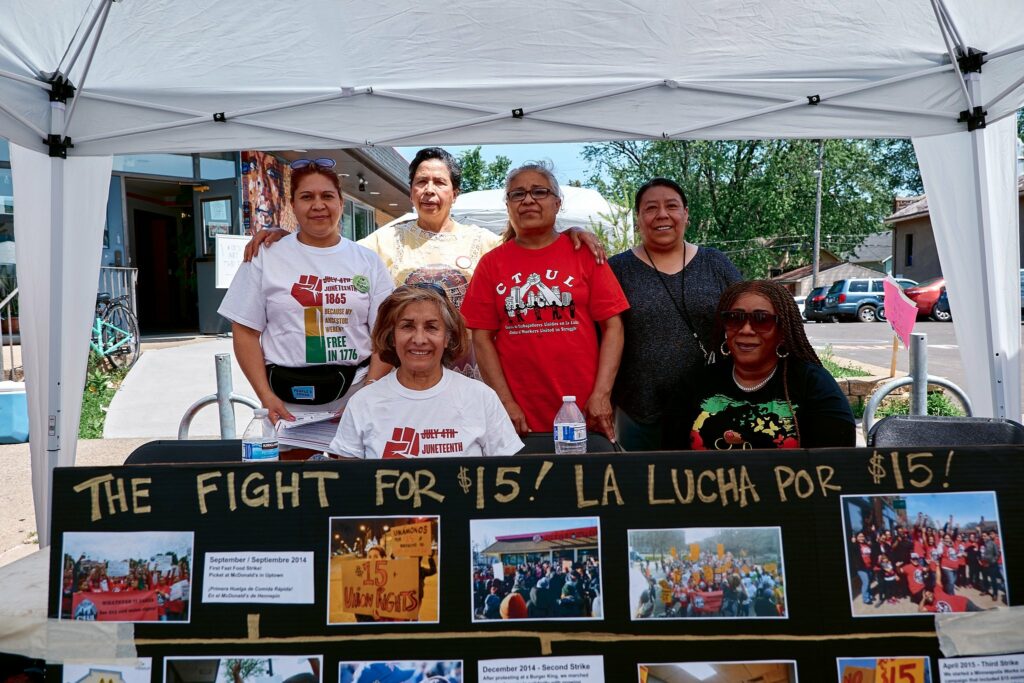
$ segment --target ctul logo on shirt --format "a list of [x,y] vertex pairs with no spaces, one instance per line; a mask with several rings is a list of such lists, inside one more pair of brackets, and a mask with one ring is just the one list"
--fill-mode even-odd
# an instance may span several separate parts
[[396,427],[393,431],[392,438],[386,444],[382,456],[383,459],[393,459],[417,457],[420,453],[420,440],[419,436],[414,428],[406,427]]
[[572,294],[568,291],[563,291],[562,287],[572,288],[574,277],[570,275],[559,281],[559,270],[547,270],[543,278],[539,273],[531,273],[523,280],[522,273],[517,273],[511,277],[513,285],[506,287],[504,283],[497,286],[498,295],[509,293],[505,298],[505,307],[508,317],[523,323],[525,313],[532,310],[537,321],[542,319],[542,311],[546,308],[551,308],[551,320],[561,320],[567,312],[569,318],[575,318],[575,304]]

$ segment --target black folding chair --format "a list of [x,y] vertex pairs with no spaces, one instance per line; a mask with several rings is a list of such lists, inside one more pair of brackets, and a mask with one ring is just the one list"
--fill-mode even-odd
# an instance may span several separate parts
[[155,464],[206,463],[241,462],[241,439],[223,440],[193,439],[195,440],[161,440],[149,442],[138,447],[126,458],[124,465]]
[[884,417],[870,428],[866,441],[868,446],[879,447],[957,446],[984,445],[1024,444],[1024,425],[1011,420],[979,417],[959,417],[900,415]]

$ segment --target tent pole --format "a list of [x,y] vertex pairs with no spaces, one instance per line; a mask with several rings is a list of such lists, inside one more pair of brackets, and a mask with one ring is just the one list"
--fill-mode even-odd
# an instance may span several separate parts
[[82,35],[82,39],[74,49],[65,68],[63,57],[58,67],[57,71],[68,75],[73,68],[79,55],[90,35],[101,13],[108,11],[112,0],[101,0],[92,16],[86,29]]
[[931,0],[932,7],[935,15],[939,30],[952,64],[956,66],[955,72],[958,84],[965,98],[968,110],[974,109],[974,101],[964,81],[964,77],[959,68],[958,63],[957,56],[952,44],[940,10],[936,0]]
[[[51,156],[50,163],[51,186],[50,191],[50,300],[50,333],[52,339],[63,339],[63,290],[64,268],[63,260],[64,206],[64,183],[65,159]],[[63,362],[61,344],[49,344],[48,385],[44,389],[47,394],[47,431],[46,440],[47,470],[47,501],[52,501],[53,472],[59,461],[62,447],[61,418]],[[51,102],[51,116],[50,129],[55,133],[64,127],[65,102]],[[40,547],[47,547],[50,543],[50,528],[37,529]]]
[[[102,4],[103,11],[102,16],[97,27],[94,39],[89,51],[77,89],[80,90],[84,87],[99,42],[102,35],[111,4],[109,1]],[[60,134],[62,138],[66,136],[78,101],[78,97],[73,97],[65,115],[63,128]]]
[[266,123],[261,121],[248,120],[244,119],[235,119],[230,122],[239,125],[245,125],[270,130],[292,133],[321,139],[353,146],[361,147],[367,144],[365,141],[361,141],[334,136],[330,134],[277,124]]
[[1015,90],[1022,85],[1024,85],[1024,75],[1010,86],[998,94],[982,106],[984,110],[988,110]]
[[953,35],[959,49],[965,54],[967,53],[967,46],[955,24],[943,0],[937,0],[938,7],[946,24]]
[[49,83],[32,78],[23,76],[2,70],[0,70],[0,78],[5,78],[26,84],[35,86],[48,91],[51,87]]
[[34,132],[41,138],[47,138],[47,133],[33,122],[31,120],[27,119],[3,104],[3,102],[0,102],[0,111],[2,111],[9,116]]

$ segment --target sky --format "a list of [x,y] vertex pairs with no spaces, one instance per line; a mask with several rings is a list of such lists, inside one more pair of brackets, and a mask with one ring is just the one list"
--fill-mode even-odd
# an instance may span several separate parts
[[[511,158],[513,168],[528,161],[548,160],[553,162],[555,174],[559,181],[564,184],[572,180],[586,180],[590,175],[587,162],[581,158],[581,154],[585,143],[555,143],[551,144],[515,144],[481,145],[481,154],[486,161],[491,162],[500,154]],[[409,161],[414,157],[420,147],[397,147],[398,152]],[[471,150],[475,145],[467,146],[443,146],[446,150],[456,156],[464,150]]]
[[982,492],[980,493],[959,493],[915,494],[906,496],[908,519],[915,519],[918,512],[922,512],[941,524],[947,520],[951,513],[954,517],[954,522],[958,524],[965,522],[978,522],[983,515],[986,520],[996,519],[996,506],[994,492]]
[[64,536],[64,552],[76,559],[84,552],[88,559],[101,560],[147,559],[164,552],[175,552],[180,557],[187,555],[191,557],[193,542],[193,532],[178,532],[150,531],[148,532],[67,532]]
[[599,526],[598,518],[589,517],[585,518],[546,518],[522,519],[471,520],[471,539],[482,543],[485,537],[492,540],[498,536],[545,532],[593,526]]

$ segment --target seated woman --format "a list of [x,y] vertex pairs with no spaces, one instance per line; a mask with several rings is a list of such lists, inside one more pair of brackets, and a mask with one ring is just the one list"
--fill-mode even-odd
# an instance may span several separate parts
[[722,356],[718,362],[706,368],[695,384],[699,392],[691,401],[690,414],[696,415],[690,434],[690,448],[702,450],[773,448],[841,447],[855,445],[855,422],[847,399],[833,378],[824,368],[807,339],[799,312],[791,294],[780,285],[766,280],[756,280],[736,283],[725,289],[718,306],[712,342]]
[[451,362],[465,353],[468,341],[465,325],[458,311],[437,284],[423,283],[398,287],[380,306],[373,332],[373,348],[382,360],[397,367],[391,373],[355,394],[348,403],[329,451],[342,456],[356,458],[404,458],[446,456],[513,455],[524,447],[495,392],[484,384],[449,369]]
[[[562,203],[558,183],[549,167],[541,164],[527,164],[511,171],[504,186],[510,224],[502,245],[487,253],[480,261],[462,305],[484,381],[496,391],[519,433],[552,431],[554,418],[565,395],[574,395],[590,426],[614,439],[611,393],[623,349],[623,327],[620,314],[630,307],[610,267],[597,264],[590,254],[575,250],[568,236],[555,232],[555,220]],[[601,329],[600,340],[594,323]]]
[[298,231],[285,237],[277,250],[261,252],[252,262],[241,265],[217,312],[232,322],[233,346],[238,363],[272,421],[294,419],[293,412],[338,411],[364,380],[383,376],[389,368],[371,355],[370,335],[380,303],[394,287],[381,259],[375,253],[342,237],[339,224],[343,208],[340,186],[331,158],[312,160],[304,159],[291,163],[291,203],[298,225]]

